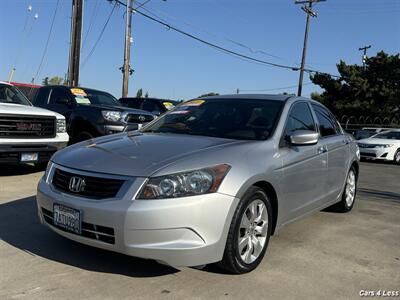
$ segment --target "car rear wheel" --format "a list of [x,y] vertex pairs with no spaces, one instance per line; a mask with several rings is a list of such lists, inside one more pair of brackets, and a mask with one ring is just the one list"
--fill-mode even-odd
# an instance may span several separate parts
[[335,204],[327,209],[328,211],[343,212],[348,212],[352,210],[356,198],[357,184],[357,173],[354,166],[352,166],[349,171],[346,179],[346,183],[342,195],[341,201]]
[[226,245],[223,260],[218,264],[223,268],[233,273],[239,274],[249,272],[256,268],[262,260],[265,254],[268,244],[271,232],[272,218],[271,214],[272,210],[270,202],[264,190],[257,187],[252,187],[244,196],[238,205],[231,223]]

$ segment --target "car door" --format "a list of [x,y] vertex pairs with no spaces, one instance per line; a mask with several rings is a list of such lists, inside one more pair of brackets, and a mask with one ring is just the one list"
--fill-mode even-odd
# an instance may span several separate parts
[[287,141],[290,134],[298,130],[309,130],[317,132],[316,122],[313,117],[309,104],[306,101],[293,103],[287,118],[281,144],[280,153],[283,165],[283,177],[281,189],[283,197],[285,201],[280,202],[285,206],[284,210],[288,212],[286,221],[295,219],[316,208],[323,197],[324,191],[324,187],[327,177],[327,153],[319,142],[313,145],[292,146]]
[[72,97],[68,90],[69,89],[56,87],[57,88],[52,88],[49,98],[48,109],[59,113],[65,116],[66,119],[68,120],[76,104],[75,100]]
[[311,104],[317,120],[320,134],[320,141],[327,150],[328,164],[327,163],[328,173],[328,177],[325,186],[326,202],[334,201],[341,194],[348,170],[347,169],[349,157],[349,139],[342,131],[332,114],[324,107],[318,104]]

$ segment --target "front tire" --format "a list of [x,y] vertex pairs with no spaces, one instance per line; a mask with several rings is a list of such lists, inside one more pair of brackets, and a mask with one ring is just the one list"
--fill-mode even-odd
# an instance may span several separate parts
[[400,149],[398,149],[395,154],[394,157],[394,163],[400,165]]
[[219,264],[224,269],[236,274],[240,274],[249,272],[255,269],[261,262],[265,254],[271,233],[272,223],[272,208],[268,197],[263,189],[256,187],[251,187],[246,193],[239,203],[234,215],[231,223],[225,248],[223,259]]
[[327,210],[330,211],[345,213],[351,211],[354,205],[355,199],[356,199],[357,183],[357,174],[356,170],[354,166],[352,166],[349,171],[346,179],[346,183],[344,189],[342,193],[342,197],[341,201],[329,207]]

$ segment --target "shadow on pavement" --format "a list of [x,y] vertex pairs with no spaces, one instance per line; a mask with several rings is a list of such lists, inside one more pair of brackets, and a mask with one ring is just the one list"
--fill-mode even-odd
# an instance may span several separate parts
[[46,165],[35,166],[30,164],[1,164],[0,167],[0,177],[5,176],[10,176],[25,175],[37,172],[43,171],[46,169]]
[[359,195],[365,196],[368,197],[377,197],[390,200],[400,201],[400,194],[392,192],[383,191],[372,189],[362,188],[358,188],[358,191]]
[[35,197],[29,197],[5,203],[0,205],[0,239],[9,244],[33,255],[44,257],[44,258],[90,271],[119,274],[131,277],[155,277],[179,272],[179,270],[171,267],[159,264],[154,261],[141,259],[107,251],[80,244],[62,237],[40,224],[37,213]]

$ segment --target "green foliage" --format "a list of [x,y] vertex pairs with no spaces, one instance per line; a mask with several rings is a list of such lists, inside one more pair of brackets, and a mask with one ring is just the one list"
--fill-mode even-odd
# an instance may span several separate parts
[[149,98],[149,96],[148,92],[146,92],[144,98]]
[[345,115],[378,117],[389,117],[394,116],[400,107],[400,54],[392,55],[387,54],[381,50],[377,55],[366,59],[365,67],[358,65],[348,65],[342,60],[336,65],[341,78],[334,78],[327,74],[316,74],[311,77],[312,82],[320,86],[325,90],[322,94],[316,93],[311,94],[312,99],[319,101],[325,105],[330,109],[339,117]]
[[142,98],[143,96],[143,89],[141,88],[139,89],[138,90],[136,94],[136,98]]
[[46,86],[49,85],[60,85],[65,84],[65,83],[62,77],[56,76],[53,77],[49,79],[49,77],[45,77],[42,81],[42,85]]

